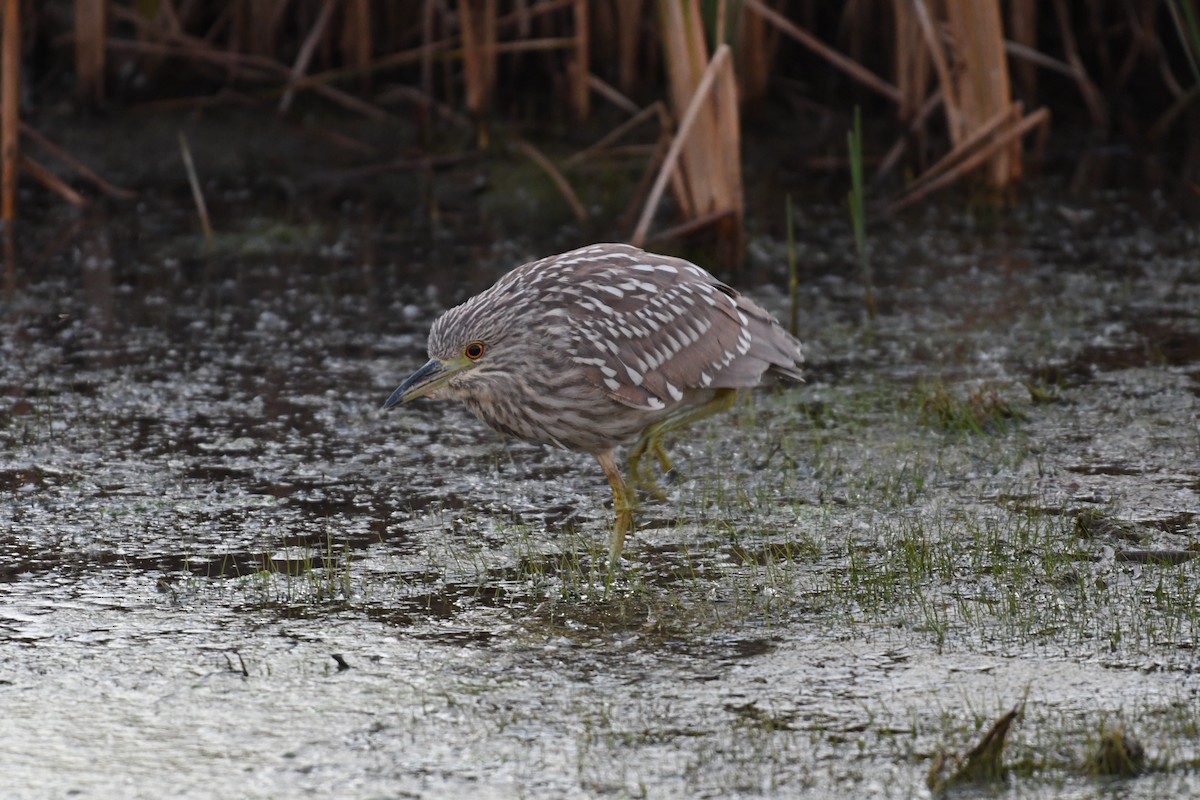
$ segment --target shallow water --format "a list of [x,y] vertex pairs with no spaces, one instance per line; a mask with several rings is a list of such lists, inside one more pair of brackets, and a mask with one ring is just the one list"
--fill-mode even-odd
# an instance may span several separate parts
[[[206,255],[178,223],[144,214],[135,232],[115,220],[86,220],[62,241],[54,220],[25,241],[38,270],[0,305],[0,741],[5,796],[144,796],[551,797],[928,796],[924,776],[938,750],[969,750],[996,717],[1024,702],[1007,751],[1012,796],[1182,796],[1200,791],[1197,537],[1200,483],[1200,231],[1160,204],[1101,197],[1084,218],[1038,202],[988,225],[964,215],[922,214],[872,230],[880,318],[868,325],[839,210],[814,211],[802,243],[801,338],[809,345],[808,383],[769,390],[672,444],[680,476],[641,509],[622,575],[604,572],[608,487],[592,458],[498,439],[458,407],[428,404],[381,415],[380,402],[423,359],[424,334],[435,314],[547,246],[512,241],[491,249],[433,245],[384,256],[351,225],[287,225],[229,213],[216,251]],[[1083,766],[1103,730],[1119,724],[1146,747],[1148,774],[1108,787]],[[783,245],[759,238],[740,284],[785,318]]]

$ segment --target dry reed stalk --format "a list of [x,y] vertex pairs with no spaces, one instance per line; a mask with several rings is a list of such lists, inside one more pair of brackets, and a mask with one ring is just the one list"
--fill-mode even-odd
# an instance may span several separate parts
[[[1008,38],[1013,42],[1036,52],[1037,48],[1037,0],[1009,0],[1008,19]],[[1022,95],[1031,103],[1037,95],[1037,75],[1034,63],[1023,61],[1012,64],[1011,68],[1016,82],[1020,87]]]
[[1093,125],[1103,130],[1108,128],[1108,111],[1102,96],[1097,88],[1088,76],[1079,54],[1074,35],[1071,29],[1071,20],[1068,8],[1063,0],[1054,0],[1054,6],[1067,63],[1072,67],[1080,92],[1092,118]]
[[158,10],[164,25],[169,32],[177,34],[183,32],[183,25],[180,19],[179,15],[174,6],[173,0],[161,0],[158,4]]
[[665,50],[675,106],[684,110],[674,137],[665,157],[631,240],[638,247],[645,242],[649,226],[668,181],[673,181],[676,199],[687,220],[713,215],[717,221],[720,256],[725,263],[738,263],[742,250],[743,208],[737,92],[729,46],[720,45],[701,73],[695,74],[704,59],[702,22],[695,1],[685,5],[674,0],[660,0]]
[[436,16],[432,12],[436,4],[432,0],[426,7],[432,10],[422,24],[424,42],[420,46],[384,55],[370,61],[364,66],[350,66],[333,68],[303,76],[297,82],[298,89],[317,84],[326,84],[345,79],[365,77],[379,71],[414,63],[421,64],[421,84],[424,91],[431,96],[433,91],[433,58],[440,53],[452,51],[460,45],[457,35],[436,40],[433,39]]
[[625,95],[633,94],[638,84],[639,75],[637,69],[641,29],[644,9],[644,0],[617,0],[614,4],[616,16],[617,67],[617,82],[621,92]]
[[880,161],[872,180],[872,185],[878,186],[885,176],[890,173],[905,151],[911,139],[920,135],[933,112],[942,105],[943,99],[942,90],[938,88],[928,96],[924,104],[917,112],[908,126],[906,133],[900,136],[892,147]]
[[[1026,116],[1018,123],[1010,126],[980,150],[944,172],[941,176],[922,184],[916,191],[909,191],[886,207],[886,213],[893,214],[918,202],[930,194],[959,180],[982,164],[996,153],[1004,150],[1026,133],[1035,127],[1040,127],[1043,137],[1051,117],[1048,109],[1043,108]],[[1020,104],[1016,103],[1017,114],[1020,115]]]
[[646,244],[657,244],[686,237],[691,234],[712,226],[721,224],[727,219],[732,218],[736,213],[734,209],[721,209],[658,232],[647,239]]
[[[497,29],[517,24],[521,31],[527,30],[529,24],[537,17],[573,6],[577,0],[543,0],[532,6],[528,6],[523,2],[515,3],[516,7],[513,11],[497,18]],[[528,33],[521,33],[522,36]]]
[[588,86],[599,95],[627,113],[636,114],[639,110],[635,103],[616,89],[595,75],[588,73]]
[[858,82],[895,103],[900,103],[900,92],[896,87],[848,57],[830,47],[768,6],[761,0],[743,0],[744,6],[762,16],[786,34],[817,54]]
[[952,141],[956,141],[958,134],[962,127],[961,114],[959,110],[957,93],[954,88],[954,80],[946,58],[945,52],[924,0],[912,0],[912,6],[917,24],[923,37],[942,90],[944,106],[946,110],[947,126],[950,131]]
[[493,50],[496,54],[536,52],[543,51],[564,50],[569,51],[576,48],[577,42],[574,37],[546,37],[544,38],[530,39],[499,42],[494,45]]
[[[706,69],[707,53],[702,20],[696,0],[658,0],[660,32],[672,106],[679,127],[676,132],[677,148],[673,142],[672,151],[663,167],[664,172],[672,173],[673,193],[685,220],[704,212],[696,209],[695,199],[710,194],[701,184],[708,176],[701,162],[704,144],[688,148],[683,146],[690,134],[691,124],[685,131],[683,122]],[[711,142],[715,134],[710,117],[696,114],[692,118],[697,127],[697,139]],[[680,169],[673,169],[676,157],[680,162]],[[690,184],[694,181],[698,184],[694,189]]]
[[[669,150],[672,142],[668,133],[669,115],[663,106],[662,113],[662,127],[663,133],[659,138],[650,157],[645,163],[644,169],[634,190],[631,194],[631,200],[629,205],[618,221],[618,228],[627,228],[633,225],[635,216],[638,208],[643,207]],[[662,106],[661,102],[656,105]]]
[[739,94],[744,108],[757,110],[761,107],[765,99],[778,44],[778,28],[771,26],[763,16],[751,13],[743,6],[738,9],[737,27],[736,72],[739,83]]
[[864,8],[862,0],[845,0],[841,5],[841,11],[838,24],[836,28],[839,40],[846,40],[846,54],[858,64],[864,61],[866,36],[872,32],[878,20],[873,16],[873,9]]
[[420,110],[422,115],[427,116],[431,113],[457,127],[468,131],[472,129],[471,120],[446,104],[438,102],[418,89],[402,85],[396,85],[374,96],[374,100],[378,105],[383,106],[401,102],[416,105]]
[[[3,223],[5,240],[11,245],[13,224],[16,212],[16,189],[19,163],[20,89],[21,37],[20,0],[4,0],[3,25],[0,42],[0,219]],[[6,269],[11,271],[13,267],[11,259],[6,259]]]
[[78,101],[87,106],[98,107],[104,104],[105,97],[104,84],[105,70],[106,12],[107,0],[74,0],[74,30],[76,86]]
[[1038,51],[1033,50],[1027,46],[1011,41],[1005,41],[1005,49],[1009,56],[1017,63],[1040,67],[1063,75],[1069,78],[1075,78],[1075,71],[1069,64]]
[[[978,168],[985,167],[986,182],[996,193],[1007,191],[1023,173],[1020,135],[1034,126],[1048,124],[1049,115],[1040,111],[1023,119],[1021,104],[1012,102],[1008,66],[1008,48],[1004,37],[998,0],[974,0],[970,3],[911,0],[912,15],[928,50],[933,68],[938,78],[952,149],[908,187],[902,200],[893,202],[889,210],[895,211]],[[931,5],[944,22],[940,28],[929,11]]]
[[68,202],[79,208],[84,208],[90,205],[89,201],[67,184],[60,178],[44,166],[27,155],[21,153],[19,161],[19,166],[22,171],[28,174],[44,186]]
[[[421,45],[419,52],[421,83],[420,81],[421,93],[427,102],[432,100],[434,91],[433,82],[433,51],[435,16],[435,0],[425,0],[422,6],[421,15]],[[418,120],[423,139],[428,145],[431,127],[429,123],[429,112],[428,105],[423,103],[420,107]]]
[[[211,63],[233,71],[237,70],[256,80],[286,77],[288,71],[282,65],[266,60],[261,57],[216,49],[205,45],[195,47],[196,40],[186,37],[167,36],[165,41],[140,41],[110,37],[107,43],[108,49],[112,50],[159,56],[165,56]],[[119,16],[121,7],[113,7],[114,16]]]
[[919,190],[926,184],[935,180],[943,173],[951,170],[968,158],[981,147],[990,146],[989,140],[996,132],[1016,123],[1021,119],[1021,105],[1019,102],[997,112],[993,117],[977,125],[965,133],[958,143],[948,152],[905,187],[906,192],[914,192]]
[[577,119],[583,120],[589,116],[589,103],[590,99],[589,88],[589,21],[587,0],[576,0],[573,6],[575,27],[575,44],[574,51],[568,65],[571,87],[571,102]]
[[196,171],[185,134],[181,129],[178,133],[180,149],[187,176],[202,227],[208,249],[211,250],[213,245],[213,234],[204,195]]
[[[184,34],[175,34],[160,30],[140,14],[120,6],[111,6],[114,17],[130,23],[164,41],[136,41],[110,37],[107,42],[108,49],[169,56],[219,64],[232,72],[243,71],[256,80],[272,81],[292,79],[291,70],[282,64],[267,57],[218,49],[207,41]],[[376,106],[320,81],[312,81],[302,78],[295,81],[298,88],[311,87],[313,91],[334,103],[378,121],[388,121],[392,119],[389,114]]]
[[929,48],[921,46],[922,27],[912,0],[893,0],[895,63],[896,82],[900,98],[898,116],[902,123],[909,124],[919,115],[920,110],[926,103],[931,69]]
[[231,15],[231,31],[229,46],[231,50],[275,59],[285,14],[292,0],[236,0],[229,7]]
[[619,125],[594,143],[573,155],[564,161],[563,166],[570,169],[616,142],[648,120],[656,116],[661,119],[663,109],[660,101],[639,111],[629,119]]
[[115,20],[133,25],[143,39],[131,40],[109,37],[106,42],[106,48],[156,55],[165,55],[214,63],[231,70],[245,70],[255,79],[270,79],[288,75],[288,70],[282,64],[268,57],[219,48],[210,41],[184,33],[177,33],[159,28],[153,21],[134,10],[115,4],[108,9]]
[[525,140],[517,140],[516,147],[519,151],[547,173],[572,210],[577,220],[583,223],[588,219],[588,215],[583,205],[565,177],[542,152]]
[[[956,143],[964,142],[992,120],[1009,114],[1013,107],[999,0],[974,0],[970,2],[947,2],[944,7],[948,31],[953,43],[956,62],[961,66],[955,81],[961,127],[952,136]],[[1020,177],[1022,171],[1020,141],[1014,138],[1006,150],[997,150],[988,162],[988,181],[994,189],[1005,189]]]
[[340,47],[345,62],[351,67],[359,71],[361,88],[366,89],[368,84],[366,69],[370,64],[373,49],[370,0],[344,0],[345,8],[341,30]]
[[133,199],[138,197],[138,193],[114,185],[105,180],[88,167],[58,146],[30,125],[20,122],[20,132],[51,155],[64,163],[84,179],[96,186],[101,191],[109,196],[121,199]]
[[338,0],[324,0],[318,17],[300,49],[293,65],[285,88],[282,95],[278,109],[280,113],[286,113],[290,107],[295,94],[297,81],[307,70],[317,45],[323,36]]
[[458,9],[461,29],[466,108],[478,125],[478,144],[482,150],[487,147],[487,135],[482,120],[491,103],[496,77],[496,34],[497,0],[460,0]]
[[[1161,40],[1155,35],[1158,8],[1163,4],[1155,0],[1144,0],[1135,8],[1132,2],[1126,5],[1126,22],[1130,31],[1130,47],[1117,71],[1115,80],[1118,87],[1124,87],[1143,56],[1158,62],[1164,81],[1168,89],[1175,97],[1179,97],[1184,91],[1175,77],[1165,56]],[[1176,2],[1169,0],[1165,4],[1178,30],[1179,26],[1176,11]]]

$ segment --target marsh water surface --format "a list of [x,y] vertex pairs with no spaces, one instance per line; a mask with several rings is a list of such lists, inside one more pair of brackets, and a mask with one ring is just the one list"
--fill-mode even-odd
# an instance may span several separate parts
[[[1036,202],[986,226],[963,214],[917,214],[873,232],[878,319],[867,321],[840,211],[814,212],[801,236],[800,330],[809,358],[807,383],[763,391],[670,444],[679,475],[642,504],[621,573],[604,570],[610,494],[591,457],[498,439],[457,406],[426,403],[383,415],[380,403],[424,357],[424,336],[434,316],[522,261],[583,242],[379,246],[348,225],[265,222],[248,213],[219,220],[217,248],[204,253],[190,227],[144,210],[136,232],[102,219],[57,223],[26,239],[38,263],[0,303],[0,786],[3,797],[921,797],[935,755],[970,749],[997,716],[1024,704],[1005,754],[1011,796],[1185,796],[1200,793],[1200,571],[1200,233],[1163,204],[1108,197],[1083,210]],[[738,285],[787,318],[785,245],[758,238]],[[1088,764],[1102,734],[1118,725],[1143,745],[1147,762],[1140,778],[1098,778]]]

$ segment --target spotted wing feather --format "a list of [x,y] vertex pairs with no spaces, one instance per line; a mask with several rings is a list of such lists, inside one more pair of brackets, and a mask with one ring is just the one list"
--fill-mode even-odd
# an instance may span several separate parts
[[[553,283],[561,293],[557,329],[566,338],[571,359],[591,382],[625,405],[658,410],[676,405],[692,390],[759,386],[767,370],[800,380],[801,344],[785,332],[767,311],[688,261],[648,253],[626,245],[609,244],[585,248],[528,266],[550,285],[551,273],[558,273]],[[566,270],[570,270],[570,281],[561,280]]]

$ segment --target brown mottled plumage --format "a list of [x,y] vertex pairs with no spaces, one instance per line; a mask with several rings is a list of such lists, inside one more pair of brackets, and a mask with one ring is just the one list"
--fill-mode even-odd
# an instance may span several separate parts
[[670,466],[658,440],[662,434],[731,406],[737,390],[759,386],[767,373],[801,380],[802,346],[763,308],[688,261],[620,244],[598,244],[528,263],[511,271],[490,288],[443,314],[431,328],[428,346],[430,361],[396,389],[385,404],[385,409],[421,396],[461,399],[488,426],[514,437],[593,453],[612,484],[617,518],[609,552],[615,563],[632,518],[632,497],[613,460],[613,448],[638,439],[628,463],[636,481],[638,462],[651,447],[666,469]]

